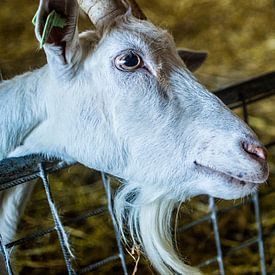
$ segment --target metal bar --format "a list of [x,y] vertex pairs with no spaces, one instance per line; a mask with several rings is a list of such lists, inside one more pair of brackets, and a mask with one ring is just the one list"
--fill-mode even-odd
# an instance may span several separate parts
[[51,173],[64,168],[71,166],[64,161],[58,160],[48,160],[40,155],[29,155],[22,157],[14,158],[10,158],[0,161],[0,191],[7,189],[22,183],[27,182],[39,177],[40,173],[38,165],[38,163],[44,162],[44,168],[47,173]]
[[119,256],[121,260],[122,267],[124,275],[128,275],[127,267],[126,263],[125,256],[123,248],[121,241],[121,235],[118,227],[117,224],[113,209],[113,204],[111,187],[109,178],[105,173],[101,173],[102,177],[103,184],[107,194],[108,205],[108,209],[113,223],[116,239],[119,252]]
[[200,218],[195,220],[195,221],[192,222],[182,226],[177,229],[178,234],[179,233],[187,230],[194,227],[195,226],[207,221],[211,219],[211,214],[207,214],[209,215],[205,215]]
[[13,275],[12,267],[10,261],[10,257],[9,252],[4,243],[3,244],[3,239],[1,233],[0,235],[0,249],[3,255],[5,263],[7,273],[9,274],[7,275]]
[[40,174],[40,178],[42,179],[47,198],[50,208],[55,225],[59,240],[61,246],[65,261],[67,269],[69,275],[73,275],[76,274],[72,266],[72,263],[73,255],[70,249],[68,238],[59,216],[52,196],[48,178],[42,163],[39,164]]
[[120,259],[120,256],[118,255],[112,255],[114,256],[110,256],[102,260],[92,264],[80,269],[78,272],[80,274],[86,273],[96,269],[113,261]]
[[[229,250],[225,255],[226,256],[230,255],[242,249],[252,245],[256,243],[257,243],[257,237],[253,238],[252,238]],[[211,264],[218,261],[218,257],[215,257],[208,259],[200,263],[197,267],[200,268]]]
[[[51,233],[55,231],[55,227],[50,227],[42,230],[36,231],[24,237],[14,241],[7,244],[6,245],[7,248],[11,248],[22,244],[39,238]],[[77,217],[72,218],[65,221],[64,222],[63,224],[66,225],[72,224],[76,224],[81,221],[89,218],[103,213],[106,212],[106,207],[100,207],[96,209],[95,209],[77,216]]]
[[[258,237],[254,237],[249,239],[244,242],[243,242],[239,245],[232,248],[228,251],[225,254],[225,256],[231,255],[231,254],[235,253],[235,252],[248,247],[252,245],[257,244],[258,240]],[[216,258],[215,256],[214,258],[208,259],[198,265],[198,267],[202,267],[210,264],[214,262]],[[266,238],[275,235],[275,230],[273,230],[263,236]]]
[[257,237],[252,237],[254,238],[251,238],[240,244],[239,245],[232,248],[228,251],[227,250],[226,256],[230,255],[240,250],[248,247],[253,245],[257,243]]
[[271,142],[265,145],[266,147],[267,148],[271,148],[269,147],[275,146],[275,141],[274,141],[272,142]]
[[[177,229],[177,232],[182,232],[188,230],[193,227],[207,221],[211,219],[211,213],[206,215],[205,215],[189,223],[182,226]],[[221,213],[225,213],[230,211],[230,210],[242,207],[245,204],[242,202],[237,204],[236,204],[226,207],[220,209],[216,209],[217,214]],[[252,198],[247,198],[247,202],[251,202]],[[265,193],[260,195],[263,196],[267,195],[271,192]]]
[[260,260],[261,269],[262,275],[266,275],[267,273],[266,268],[265,251],[264,247],[263,234],[261,217],[259,199],[258,192],[255,192],[253,195],[253,200],[255,211],[255,215],[257,227],[258,236],[257,241],[258,241],[258,245]]
[[239,95],[242,95],[243,99],[248,102],[258,100],[262,97],[266,97],[275,94],[275,72],[271,72],[260,76],[255,77],[251,79],[246,80],[240,83],[235,84],[228,87],[224,88],[214,91],[215,95],[219,97],[223,102],[231,108],[235,108],[242,105],[242,101]]
[[217,252],[217,259],[219,267],[220,273],[221,275],[225,275],[224,263],[220,237],[219,230],[217,212],[216,207],[215,200],[214,198],[210,196],[209,199],[209,207],[211,211],[211,217],[215,239],[216,246]]
[[[262,226],[260,209],[259,200],[258,191],[257,191],[253,194],[252,199],[254,206],[257,229],[258,237],[257,239],[258,243],[258,248],[259,252],[261,269],[262,275],[266,275],[266,268],[265,253],[263,237]],[[243,111],[244,119],[246,123],[249,123],[249,120],[247,107],[245,99],[242,94],[242,98],[241,99],[243,104],[242,107]]]

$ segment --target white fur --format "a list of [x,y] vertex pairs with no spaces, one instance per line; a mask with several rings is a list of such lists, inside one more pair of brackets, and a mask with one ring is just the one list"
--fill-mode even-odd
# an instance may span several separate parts
[[[238,198],[249,194],[255,190],[258,183],[266,180],[268,173],[266,164],[250,157],[241,147],[243,141],[260,145],[254,133],[218,99],[199,84],[180,59],[171,36],[147,21],[140,21],[129,15],[118,18],[107,27],[101,36],[93,32],[85,32],[78,37],[76,28],[73,36],[69,36],[65,56],[59,47],[47,44],[44,47],[48,62],[43,68],[0,84],[0,152],[1,158],[37,153],[80,162],[89,167],[115,175],[125,180],[115,198],[115,206],[118,223],[125,237],[131,237],[130,243],[139,244],[154,266],[162,274],[194,274],[198,272],[181,261],[174,250],[170,228],[173,210],[183,200],[201,194],[206,194],[227,199]],[[113,63],[114,58],[127,49],[136,50],[143,59],[145,66],[150,70],[139,70],[131,73],[118,70]],[[14,225],[18,219],[17,210],[2,199],[2,216],[0,226],[1,232],[8,241],[14,236],[15,231],[3,217],[15,217]],[[245,185],[240,184],[240,180],[247,181]],[[124,230],[125,222],[128,229]]]

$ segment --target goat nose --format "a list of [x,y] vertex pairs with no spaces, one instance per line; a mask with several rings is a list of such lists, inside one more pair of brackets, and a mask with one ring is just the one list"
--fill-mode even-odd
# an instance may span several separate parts
[[257,159],[264,161],[268,160],[267,159],[267,152],[266,148],[260,145],[246,142],[243,142],[243,148],[247,153],[251,155]]

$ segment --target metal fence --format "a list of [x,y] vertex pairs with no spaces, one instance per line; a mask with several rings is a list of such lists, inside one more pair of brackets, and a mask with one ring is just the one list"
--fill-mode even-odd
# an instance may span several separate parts
[[[51,189],[48,174],[62,169],[67,167],[66,163],[58,160],[50,161],[45,159],[41,156],[36,155],[19,158],[12,158],[4,160],[0,162],[0,191],[5,190],[14,186],[27,182],[37,178],[41,178],[47,198],[55,226],[52,228],[42,229],[15,241],[4,244],[0,235],[0,250],[5,261],[6,270],[8,274],[13,274],[10,258],[10,253],[12,248],[18,245],[38,239],[52,232],[56,232],[58,236],[68,274],[83,274],[95,270],[108,263],[114,261],[121,261],[122,269],[124,274],[128,274],[125,256],[114,214],[113,209],[112,189],[108,175],[102,173],[102,181],[105,188],[108,203],[107,207],[103,207],[89,211],[62,223],[60,219],[51,193]],[[64,229],[64,225],[73,224],[80,221],[99,214],[108,210],[112,220],[118,248],[118,253],[86,266],[76,271],[72,264],[73,257],[68,244],[68,238]],[[248,124],[248,116],[247,105],[271,96],[275,94],[275,71],[232,86],[214,92],[223,102],[233,109],[238,107],[242,107],[244,118]],[[179,228],[178,231],[182,232],[194,227],[206,221],[211,221],[215,238],[216,250],[216,256],[205,261],[199,264],[198,267],[202,267],[217,262],[219,267],[220,274],[225,274],[225,268],[223,251],[218,223],[218,214],[227,213],[233,209],[241,207],[242,203],[223,208],[218,209],[214,198],[209,196],[209,214]],[[257,235],[226,252],[228,255],[251,245],[258,244],[258,250],[261,268],[261,274],[267,274],[267,269],[265,255],[264,239],[275,234],[275,230],[264,235],[262,227],[260,206],[259,201],[259,194],[255,193],[249,200],[253,202],[257,229]],[[275,191],[275,189],[270,188],[267,192],[260,196],[265,196]],[[265,145],[268,148],[275,145],[275,141]]]

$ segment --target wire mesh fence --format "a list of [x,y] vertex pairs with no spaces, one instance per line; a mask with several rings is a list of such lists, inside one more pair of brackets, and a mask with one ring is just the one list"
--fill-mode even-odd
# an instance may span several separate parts
[[[128,273],[125,254],[116,222],[113,210],[113,193],[109,176],[103,173],[101,175],[107,198],[107,205],[96,209],[92,209],[75,217],[62,222],[59,217],[58,211],[55,205],[51,190],[51,184],[48,177],[48,174],[61,170],[68,166],[65,162],[58,160],[47,160],[40,156],[35,155],[18,158],[12,158],[4,160],[0,162],[0,191],[2,191],[38,178],[42,181],[54,223],[54,227],[45,228],[8,243],[4,243],[0,235],[0,249],[4,259],[6,270],[8,274],[13,274],[13,267],[10,258],[12,248],[21,244],[31,242],[53,232],[57,234],[67,270],[68,274],[82,274],[97,270],[101,267],[113,261],[120,261],[124,275]],[[64,226],[78,222],[103,213],[108,212],[112,220],[114,232],[116,238],[118,253],[107,257],[101,260],[77,269],[73,266],[73,255],[70,250],[68,242],[68,237],[65,231]],[[242,207],[243,203],[239,203],[218,209],[214,197],[209,197],[208,203],[209,207],[209,213],[187,224],[181,226],[176,230],[182,233],[207,221],[211,222],[215,239],[216,251],[216,256],[205,260],[197,266],[201,268],[214,263],[218,263],[219,270],[220,274],[225,274],[225,264],[224,257],[234,253],[244,248],[257,244],[261,270],[261,274],[267,274],[267,266],[265,254],[265,239],[275,234],[275,229],[264,234],[261,219],[261,209],[260,204],[261,198],[275,192],[275,188],[269,188],[268,191],[260,195],[256,193],[247,201],[252,203],[254,207],[254,213],[257,230],[257,234],[244,242],[240,243],[224,253],[220,234],[220,230],[218,220],[219,215],[228,213],[234,209]],[[232,109],[242,107],[243,116],[247,123],[249,115],[247,107],[249,104],[275,95],[275,71],[214,92],[222,101]],[[275,146],[275,140],[265,145],[268,149]]]

